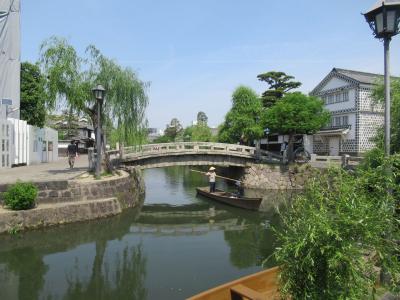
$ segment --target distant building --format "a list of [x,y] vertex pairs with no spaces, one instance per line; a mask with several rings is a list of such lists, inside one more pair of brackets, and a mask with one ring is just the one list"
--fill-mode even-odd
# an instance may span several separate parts
[[211,128],[210,126],[211,134],[213,137],[218,135],[219,132],[219,128],[214,126],[212,126]]
[[148,140],[150,143],[154,141],[156,139],[160,137],[164,134],[163,130],[161,130],[157,128],[149,128],[147,129],[148,135]]
[[73,140],[75,141],[78,147],[78,153],[87,153],[89,148],[94,147],[95,139],[95,135],[93,126],[89,123],[87,119],[83,118],[80,119],[76,118],[73,120],[67,121],[65,117],[56,115],[52,116],[52,120],[49,121],[49,126],[55,129],[59,132],[60,138],[58,145],[59,151],[60,156],[66,156],[66,153],[68,145]]
[[376,134],[378,129],[384,124],[384,111],[382,105],[375,103],[372,99],[371,95],[377,81],[382,75],[357,71],[334,68],[314,89],[310,94],[319,97],[324,101],[326,109],[330,111],[332,115],[330,124],[325,128],[314,135],[313,146],[314,153],[329,155],[339,155],[344,154],[359,155],[374,147],[372,139]]
[[[372,140],[375,136],[378,130],[384,123],[384,111],[382,105],[375,103],[372,98],[372,93],[378,80],[382,78],[382,75],[364,72],[334,68],[313,90],[310,95],[321,98],[325,104],[325,108],[331,112],[331,118],[330,123],[324,128],[312,136],[302,135],[298,135],[294,137],[294,145],[295,149],[303,144],[305,149],[311,153],[336,156],[344,154],[355,155],[361,155],[375,146]],[[288,136],[276,134],[268,134],[261,141],[261,148],[270,151],[279,152],[281,148],[281,144],[288,141]]]

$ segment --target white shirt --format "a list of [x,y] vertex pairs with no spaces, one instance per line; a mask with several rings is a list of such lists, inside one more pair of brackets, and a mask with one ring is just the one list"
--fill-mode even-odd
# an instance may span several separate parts
[[209,176],[209,182],[215,182],[216,178],[216,173],[212,171],[213,172],[207,172],[206,175]]

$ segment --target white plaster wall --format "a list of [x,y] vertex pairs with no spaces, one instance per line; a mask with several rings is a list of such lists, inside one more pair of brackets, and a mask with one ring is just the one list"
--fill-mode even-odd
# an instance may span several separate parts
[[[42,151],[42,144],[43,130],[34,126],[30,125],[29,140],[30,140],[29,145],[29,154],[30,156],[28,161],[28,165],[41,163],[42,159],[41,155]],[[34,151],[34,145],[36,142],[37,146],[36,151]]]
[[313,150],[313,146],[314,142],[313,144],[314,138],[313,140],[313,135],[303,135],[303,137],[304,149],[310,153],[311,155],[314,151]]
[[360,101],[360,105],[359,109],[362,111],[367,111],[384,113],[384,105],[375,101],[374,100],[372,96],[372,91],[371,87],[361,86],[360,91],[359,97]]
[[350,129],[348,134],[346,135],[346,139],[355,139],[356,137],[356,114],[347,114],[347,115],[349,118],[349,124],[351,125],[351,129]]
[[358,144],[359,150],[360,152],[364,152],[371,149],[375,146],[374,142],[370,140],[375,137],[377,131],[384,123],[384,116],[381,114],[372,114],[360,113],[359,118],[359,124],[360,128]]
[[12,122],[7,120],[4,118],[0,118],[0,168],[10,168],[13,162],[14,156],[14,147],[12,139],[13,126]]
[[[58,160],[58,133],[56,130],[49,128],[39,128],[34,126],[28,125],[26,121],[10,118],[6,120],[0,117],[0,168],[2,168],[2,159],[4,154],[5,163],[7,160],[7,154],[8,156],[9,164],[3,167],[11,167],[12,164],[26,164],[28,165],[40,163],[46,161],[54,161]],[[53,147],[52,151],[49,151],[49,141],[53,143]],[[34,152],[34,144],[36,140],[37,146],[37,151]],[[2,150],[3,139],[5,142],[5,151]],[[43,145],[43,141],[46,141],[46,146]],[[7,136],[7,125],[9,132]],[[7,139],[8,141],[8,148],[7,145]]]
[[[44,130],[45,138],[47,142],[47,161],[50,162],[58,160],[58,133],[56,130],[49,128],[46,127]],[[49,142],[51,142],[52,146],[49,145]]]
[[349,101],[336,103],[325,105],[325,108],[330,111],[332,112],[335,111],[347,109],[354,109],[356,101],[355,102],[356,96],[356,90],[354,89],[350,89],[349,92]]
[[336,78],[335,77],[331,79],[325,84],[326,85],[322,87],[321,92],[333,89],[339,88],[344,86],[348,86],[350,84],[342,79]]
[[28,125],[26,121],[15,119],[9,118],[8,120],[12,123],[13,127],[12,134],[12,142],[14,149],[13,154],[14,152],[13,159],[13,164],[26,164],[28,161]]

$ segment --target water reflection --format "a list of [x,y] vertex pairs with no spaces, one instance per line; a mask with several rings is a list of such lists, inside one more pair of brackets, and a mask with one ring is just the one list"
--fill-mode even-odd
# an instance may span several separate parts
[[[247,195],[263,196],[262,212],[253,212],[223,205],[202,197],[196,197],[195,187],[207,185],[207,179],[182,167],[147,170],[145,174],[146,188],[146,198],[143,206],[127,211],[117,217],[23,233],[19,236],[0,236],[0,299],[168,299],[183,299],[200,291],[247,274],[260,270],[263,259],[271,254],[274,247],[275,239],[269,224],[279,224],[279,219],[274,207],[285,201],[290,195],[266,191],[246,191]],[[231,189],[225,182],[219,182],[220,187]]]
[[[19,296],[19,299],[38,299],[40,292],[44,285],[44,276],[49,268],[44,263],[39,252],[31,247],[23,247],[25,248],[16,249],[12,251],[1,253],[0,258],[0,264],[3,264],[2,273],[5,281],[1,280],[0,285],[0,296],[3,292],[6,295],[0,299],[11,299],[17,295]],[[35,274],[33,277],[33,269]]]
[[96,246],[96,254],[90,279],[87,283],[83,282],[79,279],[80,275],[76,274],[68,277],[68,288],[63,299],[131,299],[146,299],[147,291],[145,287],[146,261],[141,244],[134,246],[126,246],[112,254],[107,255],[105,263],[103,262],[105,254],[106,246],[101,244]]

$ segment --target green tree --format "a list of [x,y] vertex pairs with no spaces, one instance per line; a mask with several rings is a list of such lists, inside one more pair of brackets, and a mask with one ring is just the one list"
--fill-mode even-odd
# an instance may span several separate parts
[[211,129],[206,125],[202,123],[196,125],[187,127],[184,132],[183,136],[185,141],[205,142],[209,142],[212,140],[212,136]]
[[46,106],[47,96],[45,92],[45,79],[41,73],[39,66],[28,62],[23,62],[21,65],[21,103],[20,105],[21,119],[26,120],[28,124],[36,126],[41,128],[44,127],[46,116]]
[[221,142],[232,143],[236,143],[240,140],[245,140],[249,145],[255,140],[260,139],[263,135],[263,125],[265,121],[265,113],[261,101],[255,92],[251,89],[244,86],[239,86],[234,92],[232,96],[232,107],[225,117],[225,120],[219,132],[218,140]]
[[[400,152],[400,79],[393,78],[391,85],[391,146],[391,152],[394,153]],[[382,82],[379,82],[373,92],[373,98],[376,102],[375,105],[384,105],[384,86]],[[374,140],[377,146],[381,147],[383,150],[383,138],[384,136],[383,127],[378,131],[376,136]]]
[[173,142],[170,138],[170,137],[163,135],[159,137],[154,140],[153,143],[168,143]]
[[266,125],[273,131],[289,135],[288,152],[288,157],[290,161],[292,160],[293,146],[293,136],[296,134],[313,134],[327,124],[330,119],[330,113],[325,109],[322,101],[315,97],[305,95],[299,92],[295,92],[285,96],[273,106],[266,111]]
[[194,126],[192,134],[192,141],[197,141],[202,142],[200,141],[206,142],[210,142],[212,138],[212,135],[211,130],[207,125],[199,124],[195,126]]
[[198,111],[197,118],[197,123],[198,125],[202,124],[203,125],[207,125],[208,119],[207,115],[204,112],[200,111],[199,113]]
[[[355,176],[339,168],[322,172],[309,181],[304,193],[292,202],[288,210],[282,215],[283,228],[277,232],[280,247],[276,249],[275,256],[281,268],[280,290],[284,298],[295,299],[374,299],[371,295],[375,288],[377,274],[375,266],[382,267],[392,276],[389,284],[391,289],[398,290],[400,285],[400,263],[398,259],[400,248],[394,241],[400,237],[398,217],[394,217],[395,199],[392,195],[386,192],[387,182],[391,181],[386,171],[386,166],[382,165],[375,169],[359,170]],[[394,183],[390,187],[398,191],[398,184]],[[395,161],[399,162],[399,156],[389,164],[396,165]],[[395,172],[397,178],[400,173],[398,168]]]
[[[71,110],[87,115],[96,129],[98,123],[97,116],[97,104],[91,93],[91,89],[98,84],[102,84],[105,88],[107,93],[101,109],[103,124],[111,122],[116,131],[120,144],[126,144],[133,145],[140,144],[144,137],[147,126],[147,121],[145,117],[145,110],[148,104],[148,98],[146,92],[148,84],[141,81],[132,69],[122,67],[113,60],[106,57],[92,45],[87,47],[85,58],[80,57],[75,50],[65,39],[53,37],[43,42],[41,46],[40,60],[45,74],[48,79],[46,86],[53,107],[57,103],[57,99],[63,99],[62,104]],[[103,152],[105,149],[105,140],[104,133],[102,130]],[[105,159],[109,160],[106,154]]]
[[173,118],[169,124],[168,123],[164,132],[164,136],[165,136],[172,142],[177,141],[177,140],[183,133],[183,128],[178,119],[177,118]]
[[301,82],[293,81],[294,77],[288,75],[283,72],[270,71],[266,73],[260,74],[256,77],[261,81],[265,82],[269,85],[269,89],[262,94],[262,99],[264,107],[268,108],[275,104],[279,99],[283,98],[283,96],[291,90],[295,89],[301,86]]

